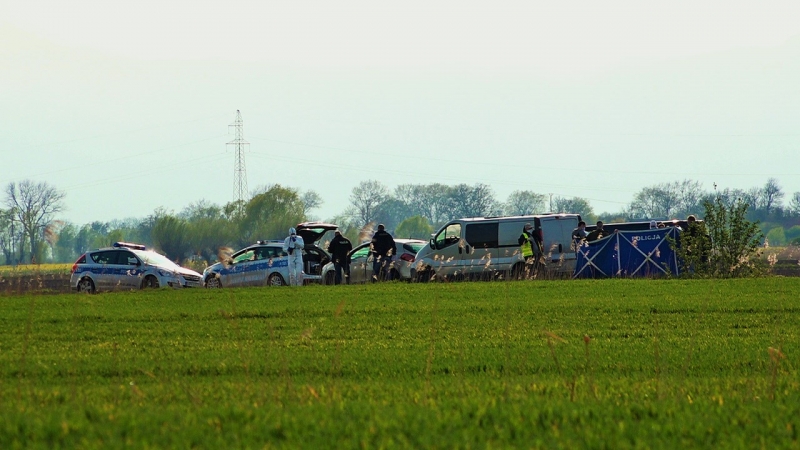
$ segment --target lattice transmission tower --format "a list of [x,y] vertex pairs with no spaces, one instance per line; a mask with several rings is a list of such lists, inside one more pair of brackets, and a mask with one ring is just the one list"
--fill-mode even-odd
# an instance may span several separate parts
[[235,139],[226,145],[233,146],[236,154],[234,173],[233,196],[238,205],[237,207],[240,213],[241,213],[247,198],[247,193],[248,189],[247,184],[246,168],[244,154],[244,150],[249,148],[249,142],[245,141],[243,137],[243,122],[241,114],[239,110],[237,110],[235,122],[229,126],[235,128]]

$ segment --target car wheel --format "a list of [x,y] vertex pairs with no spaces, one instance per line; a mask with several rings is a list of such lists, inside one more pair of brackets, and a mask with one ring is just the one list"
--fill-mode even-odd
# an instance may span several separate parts
[[433,279],[434,273],[429,266],[425,269],[420,271],[418,271],[416,276],[417,282],[429,282]]
[[216,276],[212,276],[208,277],[205,284],[206,288],[216,289],[217,288],[221,288],[222,286],[220,279]]
[[267,285],[272,286],[282,286],[286,285],[285,281],[281,275],[277,273],[273,273],[268,277],[267,281]]
[[335,284],[335,276],[334,272],[330,271],[325,275],[324,284],[329,285],[331,285]]
[[142,289],[153,288],[158,288],[159,284],[158,280],[155,276],[149,275],[144,279],[144,280],[142,284]]
[[85,293],[92,294],[96,292],[95,286],[93,282],[90,278],[82,278],[77,285],[77,291],[81,293]]

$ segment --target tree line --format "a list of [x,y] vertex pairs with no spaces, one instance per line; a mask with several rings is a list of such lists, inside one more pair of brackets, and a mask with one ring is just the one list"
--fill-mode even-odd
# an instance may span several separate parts
[[[201,200],[176,213],[159,208],[146,217],[78,225],[58,220],[57,215],[63,211],[64,193],[47,184],[26,180],[6,186],[5,209],[0,209],[0,263],[5,264],[56,262],[71,262],[88,249],[106,246],[116,241],[140,242],[158,249],[174,260],[195,260],[200,265],[217,260],[220,249],[238,249],[259,240],[283,238],[289,227],[314,218],[312,212],[322,204],[321,196],[313,191],[304,191],[275,184],[257,189],[248,201],[218,205]],[[632,201],[616,212],[596,214],[587,198],[551,196],[527,190],[515,190],[503,202],[497,199],[490,185],[482,184],[401,184],[392,189],[375,180],[363,181],[352,189],[348,207],[339,214],[325,220],[338,225],[353,242],[361,242],[371,235],[371,226],[382,222],[397,237],[428,238],[436,228],[453,218],[562,212],[579,213],[589,224],[599,219],[608,222],[659,219],[684,218],[691,214],[702,216],[704,202],[716,201],[728,206],[741,202],[747,203],[747,219],[760,224],[761,230],[772,245],[782,245],[794,241],[800,245],[800,192],[794,193],[784,205],[785,194],[775,178],[771,178],[762,186],[745,190],[735,189],[704,191],[700,182],[691,180],[655,184],[644,188],[635,194]]]

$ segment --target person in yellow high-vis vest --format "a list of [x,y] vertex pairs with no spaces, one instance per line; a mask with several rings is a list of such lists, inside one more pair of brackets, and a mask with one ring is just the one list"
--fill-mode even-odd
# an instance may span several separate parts
[[541,243],[534,231],[532,226],[530,223],[526,223],[518,240],[520,247],[521,256],[525,259],[526,269],[526,274],[531,277],[535,278],[538,273],[539,266],[540,266],[539,262],[542,252]]

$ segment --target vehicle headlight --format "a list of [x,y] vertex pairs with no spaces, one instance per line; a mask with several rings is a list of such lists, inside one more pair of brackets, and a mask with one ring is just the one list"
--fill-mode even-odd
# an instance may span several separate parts
[[171,277],[176,278],[178,277],[177,273],[168,270],[162,269],[158,269],[157,271],[161,277]]

